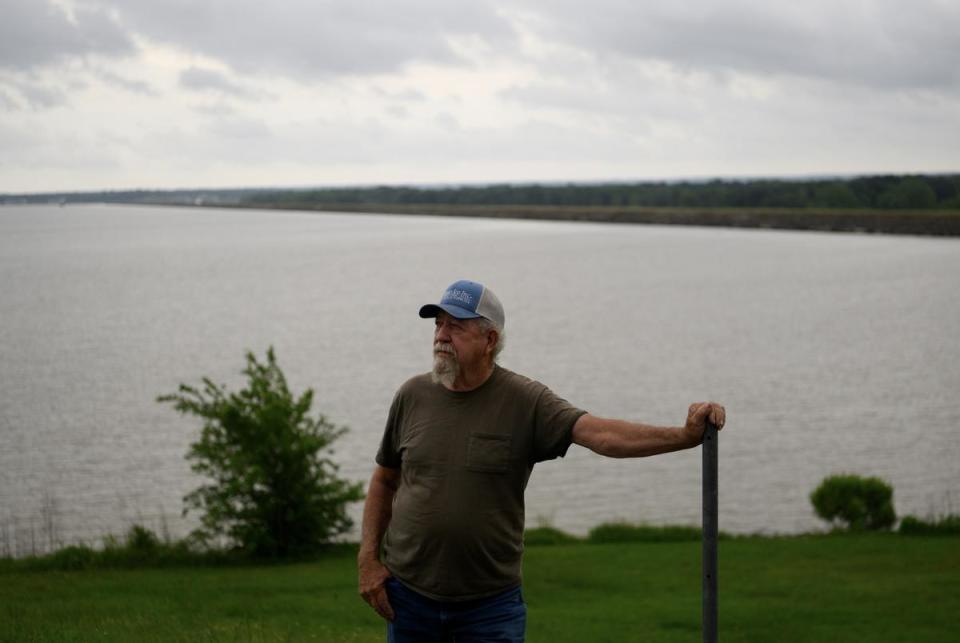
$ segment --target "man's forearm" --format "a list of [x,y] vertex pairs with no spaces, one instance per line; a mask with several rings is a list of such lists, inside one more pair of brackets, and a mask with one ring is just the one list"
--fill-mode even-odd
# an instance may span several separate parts
[[573,441],[601,455],[618,458],[641,457],[671,452],[696,446],[700,442],[684,427],[664,427],[584,415],[574,427]]
[[650,456],[695,447],[702,442],[705,429],[708,423],[722,430],[725,420],[725,410],[722,405],[711,402],[698,402],[690,405],[685,425],[681,427],[662,427],[611,419],[600,418],[589,414],[582,415],[573,427],[573,442],[604,456],[621,458]]
[[392,516],[392,504],[398,482],[397,478],[379,468],[372,477],[364,507],[361,530],[361,543],[358,555],[358,561],[379,560],[380,545]]

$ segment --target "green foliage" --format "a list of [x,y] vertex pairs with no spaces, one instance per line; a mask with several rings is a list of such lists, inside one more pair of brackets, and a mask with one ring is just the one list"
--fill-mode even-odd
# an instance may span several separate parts
[[960,515],[947,515],[931,519],[924,520],[911,515],[908,515],[901,520],[899,527],[899,533],[907,535],[938,536],[936,535],[949,536],[956,536],[960,535]]
[[587,537],[588,542],[596,544],[609,543],[642,542],[671,542],[700,541],[702,536],[702,530],[696,527],[680,526],[661,526],[639,525],[622,522],[606,523],[597,526],[590,530]]
[[572,544],[580,542],[581,540],[572,535],[550,526],[544,526],[525,530],[524,535],[524,545],[529,546],[552,545]]
[[831,208],[855,208],[864,206],[862,205],[847,183],[839,182],[828,182],[815,187],[813,203],[814,207]]
[[73,570],[89,568],[95,566],[97,559],[97,552],[88,546],[80,545],[75,545],[63,548],[46,557],[49,568],[65,570]]
[[264,364],[249,352],[246,357],[247,387],[234,393],[204,377],[202,390],[182,383],[178,393],[159,397],[159,402],[171,402],[179,412],[199,417],[204,421],[200,439],[192,444],[187,456],[193,470],[210,480],[184,497],[184,514],[191,510],[200,510],[202,526],[192,535],[205,546],[223,536],[234,546],[256,557],[283,557],[307,554],[353,527],[345,506],[362,498],[362,485],[337,478],[338,467],[330,457],[332,443],[348,429],[335,427],[322,415],[310,416],[313,392],[310,388],[297,398],[293,395],[270,347]]
[[127,534],[126,545],[130,550],[138,552],[149,553],[157,550],[160,545],[160,540],[152,531],[147,528],[140,525],[133,525]]
[[878,197],[877,204],[880,208],[897,209],[922,209],[936,207],[938,199],[936,192],[922,177],[908,176],[886,190]]
[[155,533],[140,525],[133,525],[122,539],[109,535],[103,538],[102,546],[97,548],[84,544],[66,546],[48,554],[17,559],[5,559],[0,568],[6,567],[12,570],[61,570],[66,571],[92,569],[137,568],[206,565],[216,565],[240,561],[220,551],[200,551],[190,547],[187,541],[162,541]]
[[166,203],[193,204],[199,201],[224,205],[261,205],[287,207],[314,207],[320,205],[480,205],[699,208],[879,208],[910,209],[933,207],[940,209],[960,210],[960,174],[928,174],[924,175],[877,175],[852,178],[796,179],[736,179],[703,181],[540,184],[498,184],[430,188],[406,186],[345,187],[303,190],[228,189],[224,190],[137,190],[73,193],[48,193],[16,196],[17,202],[46,203],[57,199],[72,203]]
[[883,175],[843,179],[781,180],[766,179],[584,184],[500,184],[430,188],[403,186],[387,186],[251,192],[235,195],[242,203],[305,207],[324,205],[479,205],[698,208],[871,208],[897,209],[956,208],[960,200],[960,175]]
[[852,530],[888,530],[897,521],[893,503],[893,488],[882,480],[874,477],[866,478],[851,474],[828,476],[811,494],[810,499],[818,516],[827,521],[835,524],[840,523]]

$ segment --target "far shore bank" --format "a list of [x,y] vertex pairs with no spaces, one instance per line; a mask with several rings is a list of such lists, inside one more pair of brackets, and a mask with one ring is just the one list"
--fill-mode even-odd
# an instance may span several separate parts
[[853,232],[933,236],[960,236],[960,211],[940,210],[823,209],[801,208],[707,208],[591,206],[459,205],[437,204],[328,204],[258,202],[254,203],[209,203],[177,204],[207,207],[236,208],[424,216],[441,216],[507,219],[572,221],[579,222],[703,226],[839,232]]

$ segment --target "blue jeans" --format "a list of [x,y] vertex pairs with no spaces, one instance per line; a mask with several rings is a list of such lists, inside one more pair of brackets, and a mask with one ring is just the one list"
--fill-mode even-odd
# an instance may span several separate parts
[[521,643],[525,640],[526,608],[520,587],[488,598],[459,602],[441,602],[426,597],[408,588],[394,578],[389,578],[386,582],[387,593],[396,618],[387,625],[387,643]]

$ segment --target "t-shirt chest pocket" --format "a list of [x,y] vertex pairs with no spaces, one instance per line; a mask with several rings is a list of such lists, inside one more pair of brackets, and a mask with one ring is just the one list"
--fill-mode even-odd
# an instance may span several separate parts
[[467,450],[466,469],[473,471],[492,473],[503,473],[508,470],[511,453],[511,435],[472,432],[469,436]]

